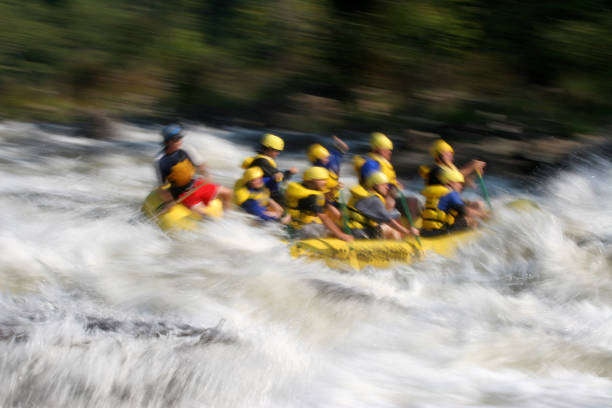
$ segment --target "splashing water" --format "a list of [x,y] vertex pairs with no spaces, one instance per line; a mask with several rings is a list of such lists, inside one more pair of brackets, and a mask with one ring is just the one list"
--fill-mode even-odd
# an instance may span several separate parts
[[[30,124],[10,123],[0,126],[0,223],[0,406],[210,407],[600,407],[612,405],[612,234],[612,163],[600,157],[549,177],[533,197],[541,210],[520,213],[505,208],[503,204],[525,194],[496,178],[492,184],[496,217],[481,240],[465,245],[454,260],[432,255],[420,263],[346,273],[327,268],[324,264],[291,259],[276,227],[262,229],[251,224],[247,216],[235,211],[197,231],[170,238],[140,216],[140,204],[155,182],[151,159],[159,149],[158,129],[121,125],[119,138],[105,141],[76,138],[65,129],[50,131]],[[230,186],[240,175],[239,163],[254,149],[233,137],[235,132],[192,126],[185,140],[199,150],[219,183]],[[279,164],[307,167],[303,155],[286,153]],[[345,184],[355,181],[348,164],[344,164]],[[407,182],[417,192],[418,181]]]

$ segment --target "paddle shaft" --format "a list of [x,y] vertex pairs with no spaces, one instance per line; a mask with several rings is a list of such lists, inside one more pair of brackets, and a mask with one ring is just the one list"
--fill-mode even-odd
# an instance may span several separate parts
[[492,210],[493,209],[490,201],[489,198],[488,192],[485,184],[480,171],[476,171],[477,176],[480,184],[483,196],[490,210]]
[[[402,190],[398,189],[398,190],[400,197],[400,202],[402,206],[404,212],[408,220],[411,227],[416,228],[413,221],[412,216],[407,204],[405,196]],[[420,246],[422,247],[422,243],[419,236],[415,234],[415,237]]]
[[348,224],[347,208],[343,197],[343,190],[340,190],[339,194],[339,198],[338,202],[339,202],[342,219],[343,229],[346,234],[352,234],[352,232]]
[[164,214],[169,211],[172,207],[181,203],[187,198],[204,186],[208,183],[204,183],[194,188],[186,194],[182,196],[177,200],[170,206],[168,206],[153,216],[156,218]]

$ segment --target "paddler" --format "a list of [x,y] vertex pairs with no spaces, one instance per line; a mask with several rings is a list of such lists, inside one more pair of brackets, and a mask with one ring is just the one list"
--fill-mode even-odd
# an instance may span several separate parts
[[331,206],[326,203],[325,194],[329,177],[328,170],[322,167],[314,166],[306,170],[303,175],[302,183],[292,182],[288,184],[285,194],[285,201],[288,211],[291,216],[290,228],[295,232],[296,238],[301,239],[333,236],[346,241],[352,241],[354,238],[350,235],[342,232],[328,212]]
[[266,182],[266,186],[269,188],[271,196],[277,203],[282,203],[283,198],[279,186],[280,182],[284,180],[288,180],[292,175],[298,172],[297,167],[292,167],[288,170],[283,172],[279,170],[275,160],[284,148],[284,140],[278,136],[269,133],[262,136],[260,147],[255,156],[245,159],[242,164],[242,168],[245,169],[256,166],[262,168]]
[[401,211],[403,215],[406,210],[410,211],[412,217],[416,217],[421,211],[419,201],[414,197],[405,197],[406,209],[401,201],[396,201],[396,193],[401,196],[402,184],[398,181],[396,173],[391,163],[391,159],[393,151],[393,142],[384,134],[379,132],[375,132],[371,134],[370,144],[371,152],[364,157],[358,156],[354,156],[354,167],[359,179],[360,184],[365,187],[365,181],[370,174],[377,171],[383,172],[389,180],[389,188],[385,198],[385,205],[387,209],[396,208]]
[[387,175],[380,171],[374,171],[368,176],[363,185],[359,184],[351,189],[351,196],[347,205],[349,218],[349,226],[356,238],[371,239],[392,239],[399,240],[408,235],[419,235],[419,231],[415,228],[407,229],[397,221],[401,216],[398,210],[394,208],[388,209],[385,204],[386,197],[388,196],[389,182]]
[[261,221],[279,221],[286,225],[291,218],[288,214],[283,218],[283,208],[274,200],[270,196],[270,191],[265,185],[263,169],[257,166],[246,169],[241,179],[236,182],[234,189],[234,203],[250,214],[257,216]]
[[479,219],[485,218],[488,214],[482,202],[478,201],[472,202],[464,202],[460,194],[464,186],[465,178],[458,169],[445,168],[440,171],[438,178],[439,184],[427,186],[421,193],[425,196],[426,200],[425,207],[421,215],[422,219],[421,235],[426,236],[433,236],[477,226]]
[[453,170],[457,170],[463,174],[464,178],[468,179],[475,172],[482,174],[483,170],[486,165],[486,162],[478,160],[472,160],[460,169],[457,168],[454,162],[454,150],[451,145],[442,139],[439,139],[434,142],[430,148],[430,153],[434,159],[435,163],[433,167],[425,166],[421,166],[419,170],[420,175],[423,177],[426,185],[433,185],[440,184],[439,176],[442,171],[446,168]]
[[338,203],[340,192],[344,185],[339,180],[341,163],[344,154],[349,150],[348,145],[336,136],[333,136],[334,144],[334,148],[329,150],[320,144],[314,144],[309,147],[307,153],[308,159],[313,166],[319,166],[328,169],[329,177],[327,186],[328,192],[326,198],[328,202],[334,206],[338,207]]
[[162,132],[163,142],[163,149],[155,159],[154,164],[158,175],[160,195],[169,207],[177,200],[192,210],[206,216],[205,209],[209,202],[218,197],[223,203],[224,208],[228,208],[231,204],[232,198],[232,191],[224,186],[212,183],[205,165],[195,150],[183,145],[184,129],[180,124],[172,124],[163,128]]
[[396,173],[390,161],[393,150],[393,143],[387,136],[379,132],[371,133],[370,144],[371,151],[364,157],[355,155],[354,160],[354,167],[359,179],[360,184],[364,185],[367,178],[372,172],[381,171],[389,178],[389,183],[399,189],[403,187],[397,179]]

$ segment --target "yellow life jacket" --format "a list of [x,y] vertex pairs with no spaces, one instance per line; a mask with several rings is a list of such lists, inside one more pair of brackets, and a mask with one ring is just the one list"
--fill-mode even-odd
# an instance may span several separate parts
[[171,167],[171,173],[167,176],[167,180],[173,187],[182,187],[187,185],[191,182],[194,177],[196,173],[196,168],[188,158],[185,159],[177,163]]
[[426,185],[427,184],[428,184],[429,175],[433,169],[430,166],[426,165],[420,165],[418,169],[418,172],[419,174],[423,179]]
[[277,168],[277,165],[275,161],[269,156],[260,153],[252,157],[246,158],[242,163],[241,167],[244,169],[250,168],[253,164],[254,161],[261,158],[267,160],[272,167]]
[[329,176],[327,180],[326,189],[326,191],[332,192],[332,201],[336,202],[339,200],[340,196],[339,179],[339,175],[332,171],[328,169],[328,172]]
[[239,206],[241,206],[245,202],[250,199],[257,201],[261,206],[265,208],[269,205],[270,193],[269,189],[265,187],[260,188],[262,189],[255,190],[249,189],[244,180],[240,179],[234,184],[233,197],[234,203]]
[[438,205],[440,198],[450,193],[450,189],[442,185],[430,185],[420,192],[427,198],[421,215],[422,221],[422,229],[431,231],[434,230],[444,230],[453,225],[457,214],[457,212],[453,210],[448,213],[439,209]]
[[366,190],[362,185],[357,185],[350,189],[351,196],[347,204],[348,215],[349,219],[349,227],[352,229],[363,229],[367,226],[376,227],[378,223],[368,218],[356,208],[356,204],[363,199],[374,196],[378,197],[385,205],[385,201],[384,197],[375,191],[371,190]]
[[[372,159],[379,163],[380,169],[389,179],[389,183],[397,187],[398,186],[397,177],[396,173],[392,165],[388,160],[376,153],[372,152],[367,154],[368,158]],[[362,167],[368,159],[360,156],[355,156],[353,160],[354,168],[357,174],[360,176]],[[360,179],[360,183],[363,184],[364,180]]]
[[299,230],[304,225],[312,223],[322,223],[322,222],[318,215],[311,212],[298,210],[299,201],[312,195],[316,195],[316,202],[322,209],[325,205],[325,198],[322,191],[310,189],[298,182],[292,182],[287,185],[285,198],[285,202],[289,213],[292,219],[290,225],[292,227]]

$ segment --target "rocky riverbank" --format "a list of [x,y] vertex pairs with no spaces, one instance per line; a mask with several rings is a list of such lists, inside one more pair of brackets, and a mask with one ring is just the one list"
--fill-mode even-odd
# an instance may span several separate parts
[[400,174],[416,173],[420,164],[432,162],[428,150],[434,140],[441,137],[451,143],[455,150],[455,156],[457,164],[463,164],[472,159],[487,161],[486,171],[490,174],[502,175],[508,177],[534,174],[541,167],[558,167],[568,163],[573,156],[590,152],[596,153],[609,150],[612,145],[612,138],[608,136],[610,128],[597,134],[576,134],[571,139],[543,133],[525,132],[513,128],[513,132],[492,128],[480,128],[448,129],[440,133],[406,130],[404,142],[393,156],[394,165]]

